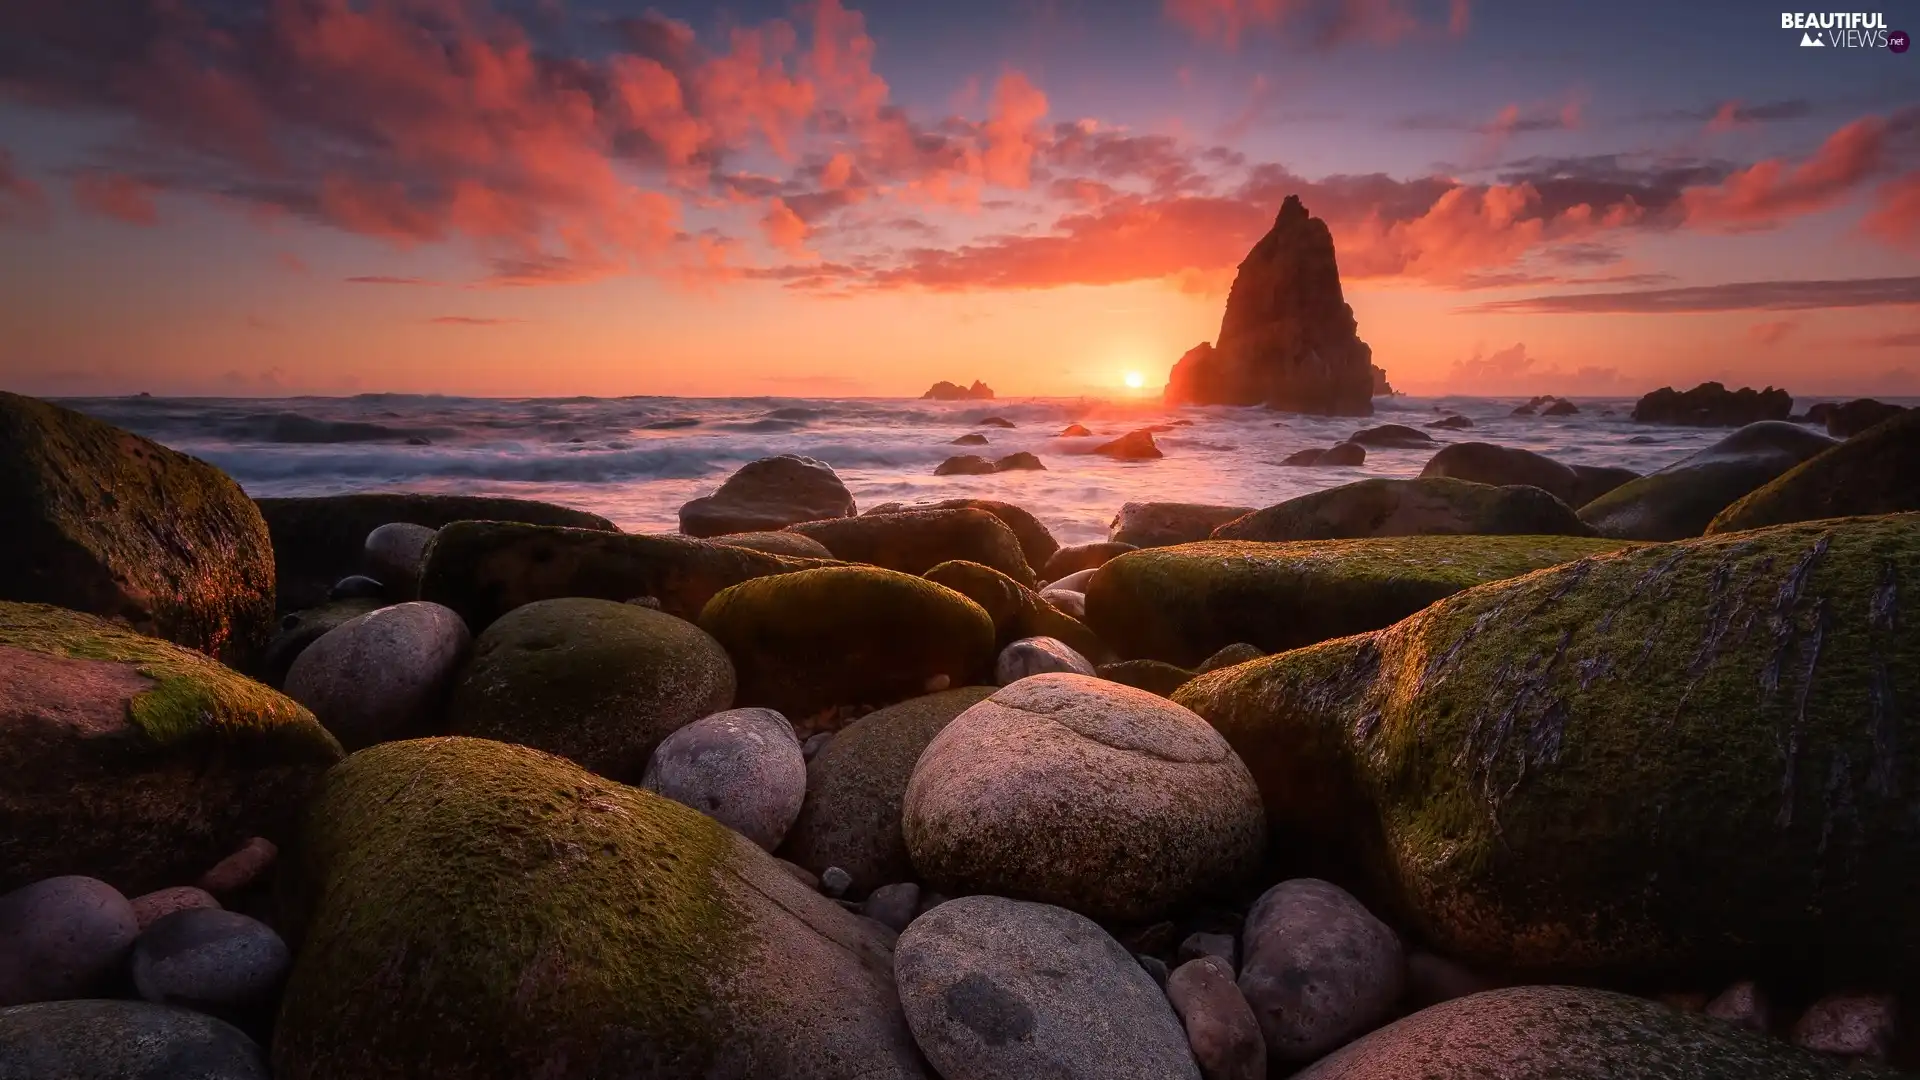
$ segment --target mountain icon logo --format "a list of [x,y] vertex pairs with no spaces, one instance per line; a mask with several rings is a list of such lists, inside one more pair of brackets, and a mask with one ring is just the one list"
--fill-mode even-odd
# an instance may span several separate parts
[[1820,39],[1808,33],[1803,33],[1803,38],[1800,44],[1803,47],[1824,47],[1825,43]]

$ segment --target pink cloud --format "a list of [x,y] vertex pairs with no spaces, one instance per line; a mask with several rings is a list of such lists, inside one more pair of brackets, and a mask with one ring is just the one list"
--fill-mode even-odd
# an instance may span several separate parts
[[1020,72],[1010,72],[1001,76],[996,85],[990,108],[990,116],[983,129],[982,173],[987,182],[1010,188],[1023,188],[1029,185],[1032,165],[1040,144],[1039,122],[1049,109],[1046,97]]
[[1882,184],[1875,193],[1875,207],[1861,223],[1865,233],[1888,244],[1920,252],[1920,171],[1913,171]]
[[124,174],[100,170],[86,170],[75,176],[72,182],[72,193],[76,204],[92,212],[124,223],[145,226],[157,225],[159,219],[157,209],[152,199],[153,188],[140,180]]
[[1849,123],[1831,134],[1809,158],[1795,165],[1778,158],[1767,159],[1732,174],[1717,186],[1690,190],[1683,198],[1688,224],[1721,229],[1761,229],[1775,227],[1792,217],[1827,209],[1848,198],[1883,166],[1887,121],[1871,115]]
[[803,253],[810,231],[808,226],[788,205],[783,199],[777,198],[771,201],[766,214],[760,221],[768,243],[791,254]]
[[1770,320],[1750,325],[1747,330],[1748,337],[1756,343],[1766,346],[1776,345],[1798,330],[1800,324],[1793,320]]
[[[1424,29],[1421,19],[1411,9],[1410,0],[1164,0],[1163,13],[1203,41],[1215,41],[1232,49],[1251,30],[1280,30],[1295,22],[1305,23],[1315,44],[1330,46],[1360,41],[1389,46]],[[1469,0],[1451,0],[1445,32],[1457,38],[1465,33],[1469,23]]]
[[0,147],[0,226],[39,219],[45,211],[46,201],[44,191],[38,183],[17,171],[10,151]]

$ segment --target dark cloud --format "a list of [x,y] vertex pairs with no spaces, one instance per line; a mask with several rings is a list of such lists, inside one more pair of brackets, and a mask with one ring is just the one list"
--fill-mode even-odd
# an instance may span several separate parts
[[1773,311],[1855,307],[1920,305],[1920,276],[1861,279],[1761,281],[1705,286],[1631,291],[1561,294],[1485,303],[1459,310],[1481,314],[1522,313],[1561,313],[1584,314],[1615,313],[1652,314],[1753,310]]

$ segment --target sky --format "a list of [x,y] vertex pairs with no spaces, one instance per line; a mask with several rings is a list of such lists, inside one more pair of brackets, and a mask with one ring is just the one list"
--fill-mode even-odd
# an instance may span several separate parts
[[9,0],[0,6],[0,388],[46,394],[912,395],[936,380],[985,381],[1007,396],[1155,393],[1180,354],[1216,334],[1234,268],[1292,193],[1329,224],[1360,332],[1397,388],[1414,393],[1624,395],[1710,379],[1815,394],[1920,394],[1920,53],[1884,47],[1920,22],[1920,0],[1864,14],[1884,29],[1789,29],[1767,4],[1454,0],[1005,0],[708,4],[598,0]]

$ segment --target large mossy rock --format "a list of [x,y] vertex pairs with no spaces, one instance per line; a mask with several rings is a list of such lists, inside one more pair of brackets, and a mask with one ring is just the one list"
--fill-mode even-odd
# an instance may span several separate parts
[[1807,460],[1839,445],[1833,440],[1786,421],[1762,421],[1745,426],[1712,445],[1661,470],[1622,485],[1580,508],[1580,516],[1605,536],[1658,542],[1701,536],[1715,517],[1737,500]]
[[988,670],[994,659],[994,624],[986,610],[957,592],[918,577],[870,566],[832,566],[755,579],[718,592],[701,613],[698,624],[726,647],[739,675],[738,704],[778,709],[803,730],[818,729],[809,721],[824,711],[847,705],[882,706],[932,691],[969,684]]
[[878,505],[863,512],[862,516],[926,510],[981,509],[998,517],[1017,536],[1028,566],[1037,572],[1043,569],[1060,546],[1044,523],[1029,511],[1018,505],[996,500],[971,498],[958,498],[915,504],[889,503]]
[[712,537],[726,534],[778,530],[794,523],[851,516],[856,513],[855,500],[829,464],[811,458],[788,454],[751,461],[730,475],[714,493],[684,503],[679,512],[681,532],[692,537]]
[[615,525],[599,515],[536,500],[441,494],[405,493],[360,493],[312,497],[262,498],[255,501],[271,535],[278,586],[278,609],[283,612],[315,607],[325,602],[332,586],[343,577],[364,572],[365,543],[370,532],[387,523],[409,523],[436,530],[455,521],[494,521],[617,532]]
[[1460,590],[1619,548],[1619,541],[1553,536],[1413,536],[1372,539],[1285,543],[1215,541],[1128,553],[1102,566],[1087,584],[1087,625],[1124,658],[1158,660],[1192,669],[1224,646],[1244,642],[1272,652],[1384,627]]
[[102,879],[129,896],[193,880],[252,835],[284,840],[317,777],[342,756],[338,742],[298,703],[191,650],[131,632],[95,617],[41,605],[0,603],[0,893],[45,878],[76,873]]
[[446,711],[446,732],[530,746],[569,759],[592,772],[624,782],[638,782],[660,741],[695,720],[731,707],[736,684],[733,666],[720,644],[693,623],[636,605],[588,598],[563,598],[522,605],[497,620],[475,641],[472,658],[452,692]]
[[851,874],[851,894],[858,897],[882,885],[913,880],[915,875],[901,831],[901,808],[913,768],[928,743],[959,714],[995,692],[995,686],[970,686],[910,699],[860,717],[834,735],[807,765],[808,780],[805,801],[778,854],[820,875],[835,865]]
[[431,1077],[443,1080],[518,1080],[534,1076],[722,1080],[754,1078],[924,1077],[890,979],[892,934],[809,890],[755,845],[697,812],[530,749],[484,740],[451,738],[385,744],[357,753],[327,775],[307,817],[306,835],[290,870],[304,941],[286,989],[271,1049],[276,1080]]
[[1102,658],[1110,651],[1085,624],[1056,608],[1039,594],[993,568],[963,560],[940,563],[923,574],[927,579],[965,595],[987,610],[994,623],[998,648],[1020,638],[1042,636],[1057,638],[1088,658]]
[[1375,887],[1440,952],[1482,970],[1613,975],[1719,964],[1746,971],[1823,967],[1834,981],[1910,971],[1920,958],[1920,924],[1909,916],[1920,878],[1920,818],[1911,811],[1920,778],[1920,646],[1908,612],[1920,573],[1920,514],[1785,526],[1604,555],[1464,592],[1384,630],[1309,647],[1198,677],[1175,695],[1222,732],[1253,771],[1282,844],[1355,850]]
[[1637,477],[1637,473],[1620,468],[1567,465],[1530,450],[1482,442],[1464,442],[1446,445],[1422,468],[1421,477],[1447,477],[1491,485],[1527,485],[1545,490],[1572,508],[1577,508],[1617,486]]
[[1126,502],[1110,522],[1108,540],[1141,548],[1161,547],[1207,540],[1219,526],[1254,512],[1254,507],[1172,502]]
[[1817,519],[1920,511],[1920,409],[1903,412],[1798,465],[1734,503],[1713,519],[1706,531],[1709,535]]
[[429,550],[421,587],[421,599],[440,603],[459,612],[476,634],[511,609],[534,601],[567,597],[586,597],[623,602],[645,596],[655,597],[666,613],[693,620],[714,595],[726,587],[754,578],[822,565],[821,561],[778,555],[724,544],[674,536],[633,535],[600,531],[466,520],[443,527]]
[[989,566],[1030,587],[1037,582],[1015,533],[996,516],[982,509],[963,508],[948,510],[909,511],[798,524],[786,530],[821,542],[837,559],[869,564],[917,576],[946,561],[965,560]]
[[1296,1074],[1297,1080],[1672,1080],[1834,1080],[1896,1076],[1892,1072],[1798,1049],[1775,1037],[1746,1031],[1730,1023],[1626,994],[1561,986],[1526,986],[1480,993],[1432,1006],[1372,1033]]
[[139,632],[199,650],[237,667],[253,661],[273,631],[274,565],[266,524],[237,484],[213,466],[77,412],[31,398],[0,392],[0,600],[51,604],[112,619]]
[[1440,534],[1593,536],[1593,531],[1565,504],[1547,492],[1531,486],[1498,486],[1442,477],[1412,479],[1370,479],[1304,495],[1231,521],[1213,531],[1212,539],[1275,542]]

